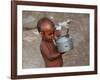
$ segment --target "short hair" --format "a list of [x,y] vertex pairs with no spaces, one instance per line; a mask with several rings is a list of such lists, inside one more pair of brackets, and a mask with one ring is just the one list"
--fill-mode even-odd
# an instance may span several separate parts
[[41,32],[41,25],[46,22],[47,22],[54,28],[55,25],[53,21],[46,17],[41,18],[37,23],[37,26],[38,32]]

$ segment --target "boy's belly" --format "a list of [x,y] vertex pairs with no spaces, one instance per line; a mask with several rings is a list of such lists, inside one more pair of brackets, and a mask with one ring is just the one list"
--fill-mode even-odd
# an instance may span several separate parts
[[62,58],[60,57],[56,59],[51,61],[49,60],[44,59],[46,60],[44,60],[46,65],[46,67],[61,67],[63,64]]

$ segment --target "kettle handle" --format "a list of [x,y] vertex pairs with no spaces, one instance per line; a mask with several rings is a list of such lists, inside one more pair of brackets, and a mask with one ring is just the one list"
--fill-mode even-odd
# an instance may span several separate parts
[[67,27],[66,37],[69,37],[69,29]]
[[69,28],[67,28],[67,34],[69,34]]

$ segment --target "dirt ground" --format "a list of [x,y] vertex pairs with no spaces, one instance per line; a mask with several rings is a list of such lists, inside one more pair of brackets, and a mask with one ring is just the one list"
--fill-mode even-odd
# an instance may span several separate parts
[[56,24],[60,22],[67,21],[65,20],[72,19],[72,21],[70,25],[69,26],[69,31],[70,29],[69,33],[73,40],[73,49],[67,52],[63,55],[63,62],[64,62],[63,66],[84,66],[89,65],[89,14],[70,13],[61,13],[45,12],[23,11],[23,41],[22,63],[22,67],[25,68],[41,68],[45,67],[45,65],[43,59],[41,55],[39,46],[40,44],[40,40],[41,40],[38,32],[37,31],[36,27],[37,23],[38,20],[43,17],[48,17]]

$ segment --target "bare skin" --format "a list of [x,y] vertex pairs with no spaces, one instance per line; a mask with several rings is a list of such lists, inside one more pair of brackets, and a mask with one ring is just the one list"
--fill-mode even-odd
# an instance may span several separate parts
[[62,54],[57,51],[56,46],[55,46],[53,41],[55,36],[55,32],[53,28],[47,23],[45,23],[41,25],[41,28],[42,32],[41,30],[40,34],[42,38],[40,46],[41,53],[43,57],[45,64],[46,67],[61,67],[63,65]]

